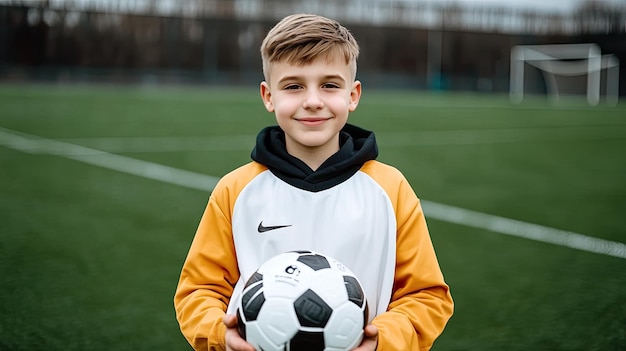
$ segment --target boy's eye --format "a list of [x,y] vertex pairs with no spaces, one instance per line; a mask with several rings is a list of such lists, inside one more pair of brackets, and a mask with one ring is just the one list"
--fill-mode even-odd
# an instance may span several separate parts
[[300,86],[296,84],[289,84],[284,87],[285,90],[295,90],[300,88]]
[[322,85],[322,88],[329,88],[334,89],[339,88],[341,87],[337,84],[333,83],[326,83]]

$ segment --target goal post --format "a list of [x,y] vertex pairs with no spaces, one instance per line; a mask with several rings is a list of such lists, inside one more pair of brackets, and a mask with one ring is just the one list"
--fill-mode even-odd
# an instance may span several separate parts
[[526,64],[537,68],[543,75],[548,96],[557,102],[563,89],[557,81],[557,77],[586,76],[585,94],[589,105],[597,105],[600,101],[602,77],[604,72],[606,103],[616,105],[619,97],[619,61],[615,55],[602,55],[601,50],[596,44],[555,44],[553,45],[524,45],[514,46],[511,51],[510,90],[510,100],[515,103],[519,103],[524,99],[525,81],[525,68]]

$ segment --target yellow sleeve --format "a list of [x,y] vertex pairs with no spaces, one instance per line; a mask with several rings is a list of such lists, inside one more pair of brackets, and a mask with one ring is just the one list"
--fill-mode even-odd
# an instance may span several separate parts
[[200,222],[183,266],[174,298],[174,306],[181,331],[194,350],[225,350],[225,327],[222,321],[239,274],[231,227],[232,210],[238,194],[252,178],[263,169],[258,164],[252,163],[234,171],[222,178],[212,193]]
[[379,329],[378,351],[429,350],[437,337],[441,334],[453,311],[453,303],[448,286],[445,282],[439,266],[419,200],[405,178],[394,167],[382,166],[371,171],[371,175],[378,181],[388,194],[396,211],[397,229],[395,277],[391,300],[387,312],[381,314],[372,321]]

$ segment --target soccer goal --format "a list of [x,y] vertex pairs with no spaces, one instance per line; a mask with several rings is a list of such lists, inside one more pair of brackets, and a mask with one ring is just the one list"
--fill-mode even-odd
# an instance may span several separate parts
[[560,96],[582,94],[586,95],[587,102],[591,105],[598,105],[601,95],[605,95],[606,103],[610,105],[617,104],[619,96],[619,61],[615,55],[602,55],[600,48],[595,44],[558,44],[554,45],[523,45],[513,47],[511,51],[510,98],[512,102],[519,103],[524,99],[525,80],[528,76],[526,67],[533,67],[541,72],[545,85],[545,92],[552,101],[559,101]]

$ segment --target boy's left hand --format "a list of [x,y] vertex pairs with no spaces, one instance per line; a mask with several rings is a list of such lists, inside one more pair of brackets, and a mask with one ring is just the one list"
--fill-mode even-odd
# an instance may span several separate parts
[[228,314],[223,317],[223,322],[227,328],[226,332],[225,341],[227,351],[255,351],[254,347],[245,341],[239,334],[237,327],[237,316]]
[[352,351],[375,351],[377,347],[378,341],[378,330],[376,326],[370,324],[365,327],[364,332],[364,338],[360,345]]

